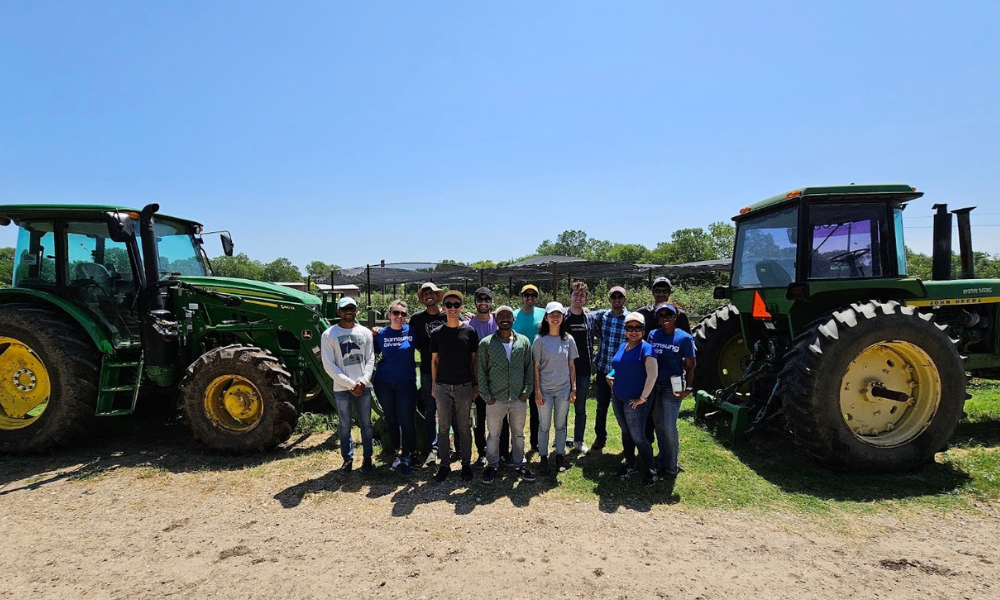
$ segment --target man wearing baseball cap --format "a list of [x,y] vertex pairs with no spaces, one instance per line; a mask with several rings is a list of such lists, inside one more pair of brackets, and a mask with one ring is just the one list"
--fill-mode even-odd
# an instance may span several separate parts
[[335,404],[338,416],[338,433],[343,464],[340,471],[345,474],[353,470],[353,443],[351,437],[351,414],[352,404],[357,413],[362,434],[363,456],[362,471],[374,471],[373,456],[373,431],[371,417],[372,404],[371,383],[375,363],[373,336],[369,329],[355,323],[358,306],[355,298],[343,297],[337,303],[338,322],[324,332],[321,338],[321,358],[324,368],[333,380]]
[[[652,303],[637,310],[646,319],[646,333],[647,335],[658,328],[655,312],[655,307],[668,302],[672,291],[672,285],[670,280],[666,277],[661,276],[656,278],[652,283],[651,288],[653,299]],[[676,328],[690,334],[691,332],[688,314],[675,305],[677,311],[676,324]]]
[[611,402],[612,393],[607,381],[608,374],[612,369],[611,362],[619,348],[626,341],[625,332],[625,318],[629,311],[625,308],[626,290],[621,286],[614,286],[609,291],[609,301],[611,308],[598,311],[594,323],[593,331],[599,340],[597,353],[594,359],[594,366],[597,370],[596,385],[597,404],[595,419],[595,441],[591,447],[592,452],[603,449],[607,440],[607,415]]
[[[534,341],[545,315],[545,311],[541,308],[536,306],[539,296],[539,288],[533,284],[527,284],[522,287],[521,292],[522,307],[515,312],[513,327],[514,331],[528,338],[529,344]],[[538,408],[535,402],[534,391],[528,401],[529,409],[529,452],[533,451],[537,452],[539,417]]]
[[[475,330],[481,340],[497,331],[497,325],[493,312],[493,293],[488,287],[481,287],[474,291],[475,314],[467,323]],[[487,415],[486,402],[482,396],[477,396],[474,400],[475,410],[474,417],[473,435],[478,453],[475,466],[485,466],[487,445],[486,433]]]
[[444,292],[432,282],[425,282],[417,291],[418,302],[426,308],[412,315],[409,321],[413,342],[420,354],[420,385],[419,396],[421,411],[424,416],[424,433],[425,449],[428,464],[436,464],[438,459],[437,452],[437,439],[436,402],[431,395],[431,365],[430,334],[445,323],[446,317],[439,307],[439,303]]

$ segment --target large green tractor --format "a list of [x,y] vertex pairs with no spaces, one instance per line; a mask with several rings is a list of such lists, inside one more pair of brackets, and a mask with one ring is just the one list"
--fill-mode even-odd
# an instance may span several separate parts
[[[140,398],[176,401],[196,438],[211,448],[224,453],[247,453],[271,449],[291,436],[302,398],[322,392],[332,399],[332,384],[322,367],[319,344],[331,306],[310,294],[268,283],[211,276],[208,258],[202,247],[201,224],[159,214],[155,203],[140,210],[116,206],[0,205],[0,225],[19,225],[12,287],[0,290],[0,452],[36,452],[68,444],[89,432],[96,417],[131,414]],[[232,255],[232,240],[222,234],[225,254]]]
[[700,322],[694,333],[698,353],[696,417],[723,409],[733,415],[732,434],[737,440],[773,423],[783,424],[804,451],[825,465],[841,470],[892,471],[912,469],[928,461],[946,445],[963,413],[967,374],[995,374],[1000,366],[998,316],[1000,281],[975,279],[968,209],[957,210],[962,279],[951,279],[951,215],[945,205],[936,205],[932,281],[923,281],[907,274],[902,215],[908,202],[923,196],[909,185],[853,185],[803,188],[745,207],[734,219],[737,229],[730,285],[716,288],[716,298],[731,301]]

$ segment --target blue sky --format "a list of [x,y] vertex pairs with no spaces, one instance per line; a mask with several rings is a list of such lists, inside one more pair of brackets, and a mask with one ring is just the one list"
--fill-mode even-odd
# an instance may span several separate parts
[[[432,2],[62,2],[0,2],[0,202],[159,203],[164,212],[200,220],[207,228],[232,230],[238,250],[263,261],[285,256],[301,267],[313,259],[350,266],[380,261],[509,259],[532,252],[539,242],[567,229],[583,229],[592,237],[654,246],[676,229],[727,220],[745,204],[808,184],[907,182],[928,194],[907,211],[907,244],[929,254],[931,204],[976,205],[973,233],[976,249],[1000,253],[1000,113],[996,108],[1000,91],[1000,4],[993,2],[634,2],[454,3]],[[14,228],[0,228],[0,246],[14,245]]]

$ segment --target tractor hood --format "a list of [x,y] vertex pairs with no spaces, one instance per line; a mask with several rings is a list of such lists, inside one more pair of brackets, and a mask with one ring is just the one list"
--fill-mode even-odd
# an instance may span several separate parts
[[320,299],[312,294],[277,284],[244,279],[206,276],[179,276],[178,280],[188,284],[221,293],[234,295],[239,297],[306,305],[321,305]]

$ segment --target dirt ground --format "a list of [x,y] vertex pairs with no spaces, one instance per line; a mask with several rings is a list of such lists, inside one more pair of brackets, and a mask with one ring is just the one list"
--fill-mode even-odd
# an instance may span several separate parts
[[425,469],[409,484],[391,474],[341,476],[335,470],[341,462],[326,435],[294,440],[291,447],[265,457],[238,459],[208,456],[177,428],[162,427],[43,457],[0,457],[0,535],[7,571],[0,581],[1,598],[372,598],[827,598],[1000,599],[1000,506],[983,504],[976,513],[943,515],[891,508],[849,520],[847,528],[788,513],[758,515],[688,509],[682,498],[648,504],[627,498],[568,501],[547,492],[546,484],[516,482],[506,474],[488,492],[480,482],[465,486],[457,478],[435,485]]

